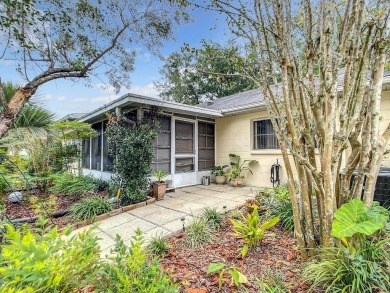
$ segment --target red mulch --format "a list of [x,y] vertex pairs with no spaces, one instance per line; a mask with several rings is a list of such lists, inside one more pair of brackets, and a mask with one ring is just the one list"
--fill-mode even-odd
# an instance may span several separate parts
[[[30,195],[23,191],[23,199],[21,204],[15,204],[10,202],[7,197],[9,195],[4,193],[2,201],[5,205],[6,209],[6,215],[11,219],[16,219],[33,217],[37,216],[32,208],[28,199]],[[80,197],[71,196],[67,196],[63,194],[55,194],[57,201],[56,200],[57,211],[64,210],[68,210],[75,203],[88,196]],[[51,218],[48,223],[56,225],[60,228],[66,227],[68,225],[74,223],[74,219],[70,216],[64,216],[57,218]],[[43,194],[36,190],[34,190],[31,196],[37,196],[45,207],[45,202],[46,202],[51,194]],[[106,193],[102,193],[102,195],[106,195]],[[42,215],[46,217],[48,215]]]
[[249,282],[243,286],[247,292],[259,292],[259,289],[255,282],[257,278],[261,279],[265,277],[265,273],[269,271],[274,274],[278,271],[282,277],[285,285],[293,292],[306,292],[307,286],[300,281],[302,261],[300,257],[300,253],[297,249],[297,243],[291,233],[284,232],[278,227],[273,227],[272,232],[276,233],[276,237],[266,237],[258,247],[250,249],[247,255],[242,259],[238,250],[241,244],[240,240],[234,237],[231,223],[226,219],[222,228],[215,232],[215,237],[214,241],[195,249],[188,248],[185,243],[185,233],[179,233],[169,239],[171,247],[170,251],[161,261],[163,268],[171,272],[172,278],[180,284],[180,291],[189,293],[224,292],[228,292],[243,291],[230,285],[230,276],[225,275],[223,286],[219,290],[218,273],[206,275],[209,264],[214,263],[222,262],[228,265],[234,265],[248,278]]

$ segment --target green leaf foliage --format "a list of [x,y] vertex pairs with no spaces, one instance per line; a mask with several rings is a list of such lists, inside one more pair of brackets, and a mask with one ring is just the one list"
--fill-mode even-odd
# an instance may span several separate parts
[[233,265],[226,268],[226,264],[224,263],[210,263],[207,272],[207,274],[215,273],[219,272],[219,288],[221,288],[224,280],[224,276],[225,272],[229,274],[231,278],[230,286],[232,286],[233,285],[237,287],[243,284],[248,282],[248,281],[247,277],[238,270],[236,266]]
[[375,204],[370,208],[364,205],[362,201],[358,199],[353,199],[341,206],[334,214],[334,220],[332,224],[332,236],[339,238],[351,237],[358,233],[363,234],[367,236],[371,235],[384,227],[389,218],[389,214],[387,210],[377,204]]
[[390,261],[390,257],[387,245],[378,245],[377,239],[370,240],[364,238],[361,245],[354,254],[346,247],[325,247],[321,248],[318,261],[312,261],[306,266],[302,275],[305,282],[312,284],[311,291],[317,292],[317,291],[329,293],[356,292],[388,292],[390,285],[390,273],[389,269]]
[[207,273],[207,274],[211,273],[215,273],[215,272],[219,271],[225,267],[225,263],[211,263],[208,268]]
[[149,263],[146,251],[143,247],[144,239],[141,231],[137,228],[136,233],[132,238],[128,247],[118,235],[117,235],[115,249],[112,251],[114,256],[109,257],[107,264],[103,267],[102,277],[97,282],[96,286],[97,292],[103,292],[112,293],[121,292],[125,293],[140,292],[165,293],[178,292],[177,286],[172,283],[166,274],[160,269],[158,261],[154,259]]
[[234,236],[241,238],[244,245],[240,250],[243,257],[246,255],[250,247],[256,246],[263,238],[268,236],[272,236],[275,234],[266,234],[265,231],[270,228],[271,228],[279,222],[279,217],[272,218],[262,223],[261,224],[257,208],[255,207],[252,213],[247,215],[247,218],[241,213],[242,221],[238,220],[230,219],[231,222],[234,228]]
[[74,292],[91,283],[101,268],[100,254],[100,249],[97,242],[97,237],[93,236],[90,230],[85,231],[71,237],[66,233],[58,233],[56,228],[42,235],[33,233],[30,230],[24,229],[15,230],[12,226],[6,225],[7,230],[4,236],[6,241],[1,246],[1,250],[0,261],[2,265],[0,268],[0,292]]
[[[130,73],[134,70],[137,48],[141,46],[154,52],[158,52],[164,41],[172,39],[174,27],[187,20],[187,15],[183,5],[176,2],[164,3],[157,1],[125,1],[107,0],[103,1],[79,0],[62,1],[52,0],[3,0],[0,26],[0,33],[2,37],[2,44],[6,44],[0,58],[13,59],[15,66],[15,71],[23,75],[24,79],[32,81],[28,86],[34,86],[54,79],[71,77],[82,78],[89,85],[93,84],[89,78],[93,75],[105,76],[109,83],[119,92],[120,86],[130,86]],[[35,62],[22,62],[25,55],[30,56],[29,60],[38,58],[39,65]],[[100,65],[104,63],[111,65],[103,69]]]
[[[208,41],[202,41],[202,47],[197,49],[190,48],[186,46],[179,51],[173,53],[166,58],[165,63],[160,71],[162,79],[156,83],[156,87],[161,91],[160,96],[165,99],[173,100],[182,103],[195,105],[207,100],[212,100],[255,88],[255,84],[250,80],[234,74],[237,73],[240,66],[240,61],[245,61],[250,67],[250,62],[242,56],[237,46],[228,45],[224,46]],[[211,73],[219,73],[217,75]]]
[[151,164],[154,157],[154,153],[153,144],[157,136],[158,126],[154,120],[158,120],[157,113],[154,117],[149,117],[143,121],[129,121],[129,119],[123,116],[115,117],[110,117],[108,126],[106,132],[108,144],[109,152],[114,159],[114,170],[118,175],[114,179],[118,186],[122,181],[123,192],[121,199],[121,205],[136,203],[145,200],[149,185],[148,177],[151,173]]
[[53,191],[69,196],[80,196],[88,193],[92,193],[96,188],[95,179],[91,176],[76,176],[72,174],[68,173],[61,173],[59,174],[53,175],[54,179],[54,184]]

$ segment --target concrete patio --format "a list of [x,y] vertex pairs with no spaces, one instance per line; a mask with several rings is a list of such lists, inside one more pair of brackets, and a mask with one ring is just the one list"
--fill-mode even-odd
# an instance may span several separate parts
[[118,233],[127,244],[137,228],[143,230],[146,241],[150,240],[153,236],[162,234],[167,235],[179,231],[183,225],[181,218],[185,218],[185,225],[191,220],[192,216],[199,215],[204,208],[211,207],[215,208],[219,211],[230,210],[244,203],[246,199],[255,197],[251,191],[252,187],[244,187],[236,188],[226,185],[220,185],[212,184],[208,186],[199,185],[180,188],[173,192],[167,193],[163,200],[126,212],[120,214],[77,230],[75,232],[93,227],[95,227],[95,233],[100,238],[99,243],[101,246],[103,256],[109,254],[115,243],[114,239]]

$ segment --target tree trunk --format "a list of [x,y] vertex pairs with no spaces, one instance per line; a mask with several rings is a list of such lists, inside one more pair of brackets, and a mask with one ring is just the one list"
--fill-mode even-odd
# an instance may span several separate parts
[[0,138],[4,137],[7,132],[14,122],[17,116],[23,107],[24,105],[35,92],[35,89],[19,89],[14,95],[8,104],[8,106],[4,105],[3,111],[0,114]]

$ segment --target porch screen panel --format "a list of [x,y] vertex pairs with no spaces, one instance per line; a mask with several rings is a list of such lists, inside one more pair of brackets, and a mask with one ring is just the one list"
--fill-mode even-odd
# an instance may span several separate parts
[[175,124],[175,150],[176,154],[193,154],[194,152],[194,124],[192,123],[181,121],[176,121]]
[[114,158],[109,154],[108,149],[107,135],[105,133],[107,129],[108,123],[109,122],[105,121],[103,123],[103,171],[105,171],[109,172],[113,171],[113,160]]
[[91,154],[92,156],[91,169],[101,171],[101,163],[102,145],[101,141],[102,137],[101,138],[102,132],[102,122],[92,125],[92,128],[97,131],[98,135],[91,140],[91,149],[92,153]]
[[194,158],[176,158],[176,163],[175,165],[176,173],[181,173],[194,171]]
[[82,167],[85,168],[90,169],[90,139],[86,139],[82,141]]
[[160,120],[160,127],[158,135],[153,145],[155,157],[153,159],[151,167],[153,171],[162,170],[170,174],[171,152],[171,117],[161,117]]
[[204,170],[208,170],[212,168],[215,164],[215,128],[214,124],[202,122],[198,122],[198,171]]

